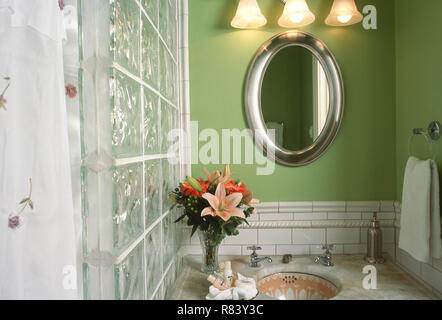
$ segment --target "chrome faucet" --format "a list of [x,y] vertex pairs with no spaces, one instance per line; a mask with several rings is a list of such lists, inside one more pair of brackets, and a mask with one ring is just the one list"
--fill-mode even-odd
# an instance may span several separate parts
[[322,250],[325,250],[325,253],[323,255],[315,257],[314,262],[316,263],[320,263],[325,266],[330,267],[334,266],[334,264],[332,262],[332,256],[330,251],[333,250],[334,246],[335,245],[330,245],[324,244],[326,245],[322,245]]
[[246,248],[248,249],[246,250],[252,250],[252,254],[250,256],[250,260],[249,267],[253,268],[257,268],[261,267],[261,264],[259,262],[266,260],[270,263],[272,263],[272,259],[269,257],[258,257],[258,255],[256,252],[257,250],[261,250],[262,249],[261,247],[257,247],[254,245]]

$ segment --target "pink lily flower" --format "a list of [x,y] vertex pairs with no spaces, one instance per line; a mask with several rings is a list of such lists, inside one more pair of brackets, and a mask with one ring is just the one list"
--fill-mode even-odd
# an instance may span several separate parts
[[205,168],[203,168],[203,170],[205,173],[207,177],[207,181],[211,184],[218,181],[218,180],[221,176],[221,173],[217,170],[212,173],[211,173]]
[[245,219],[245,215],[243,211],[239,208],[237,208],[242,199],[242,193],[234,193],[226,196],[226,192],[225,187],[223,183],[219,183],[215,192],[215,196],[209,193],[205,193],[201,196],[208,201],[211,207],[207,207],[201,212],[201,216],[206,216],[208,215],[221,217],[224,221],[228,221],[231,216],[235,216],[240,217]]

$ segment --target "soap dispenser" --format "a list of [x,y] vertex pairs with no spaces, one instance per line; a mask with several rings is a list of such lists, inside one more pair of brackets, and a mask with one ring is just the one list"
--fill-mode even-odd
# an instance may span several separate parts
[[379,221],[377,219],[377,212],[373,212],[373,217],[370,223],[370,227],[368,228],[367,235],[367,254],[364,259],[370,264],[381,263],[381,264],[385,262],[385,260],[382,256],[382,232],[379,225]]

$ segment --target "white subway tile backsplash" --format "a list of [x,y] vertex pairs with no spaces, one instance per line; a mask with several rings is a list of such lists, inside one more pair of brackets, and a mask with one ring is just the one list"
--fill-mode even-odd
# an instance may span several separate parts
[[224,244],[220,246],[218,252],[219,255],[241,255],[242,253],[242,246],[226,245]]
[[346,202],[344,201],[336,201],[332,202],[326,201],[316,201],[314,202],[313,203],[313,211],[316,212],[342,212],[346,211]]
[[343,253],[346,254],[361,254],[366,253],[366,245],[364,244],[347,244],[343,245]]
[[256,208],[274,208],[278,209],[279,205],[279,202],[262,202],[260,203],[255,205]]
[[[275,255],[276,253],[276,245],[259,245],[260,248],[262,249],[256,252],[260,255]],[[247,256],[251,254],[252,252],[253,251],[246,249],[250,246],[248,245],[243,245],[242,248],[242,255],[246,255]]]
[[292,242],[292,238],[291,240],[292,234],[291,229],[258,229],[258,243],[261,244],[291,244]]
[[[310,254],[313,255],[319,255],[324,254],[325,250],[322,249],[322,245],[310,245]],[[331,254],[343,254],[343,245],[334,245],[334,246],[331,252],[333,253]]]
[[380,204],[380,211],[383,212],[395,212],[395,208],[394,201],[381,201]]
[[258,230],[256,229],[241,229],[238,236],[230,236],[226,237],[223,241],[223,244],[235,244],[239,245],[244,244],[257,244],[258,242],[258,237],[257,239],[258,234]]
[[264,213],[259,216],[260,221],[281,221],[292,220],[293,218],[293,214],[291,213]]
[[378,213],[378,219],[381,220],[392,220],[396,219],[396,213],[394,212],[382,212]]
[[313,204],[312,202],[280,202],[279,205],[279,212],[312,212]]
[[361,220],[361,212],[328,212],[327,215],[328,219],[333,220]]
[[248,222],[255,222],[260,220],[260,216],[258,212],[257,214],[253,214],[248,218],[247,219]]
[[351,244],[360,243],[360,228],[327,228],[327,242],[330,244],[336,243],[341,244]]
[[293,232],[292,237],[293,244],[299,245],[304,244],[324,244],[325,242],[325,229],[293,229],[292,232]]
[[297,221],[314,220],[326,220],[327,218],[327,213],[325,212],[310,212],[308,213],[293,213],[293,220]]
[[[377,215],[377,219],[380,220],[394,220],[396,214],[393,212],[378,212]],[[373,213],[371,212],[365,212],[363,213],[362,214],[362,220],[372,220],[373,216]]]
[[312,221],[312,227],[321,228],[319,227],[324,227],[324,228],[330,225],[330,221],[328,220],[316,220]]
[[366,244],[367,242],[367,238],[368,228],[361,228],[361,238],[360,243],[362,244]]
[[322,248],[322,245],[315,244],[317,245],[309,245],[310,250],[310,254],[313,255],[320,255],[324,253],[325,252]]
[[373,212],[362,212],[362,214],[361,219],[364,220],[371,221],[373,218]]
[[351,212],[378,212],[380,209],[380,201],[350,201],[346,203],[346,211]]
[[263,202],[259,204],[254,206],[257,209],[258,213],[270,212],[274,212],[274,213],[278,212],[279,208],[279,203],[277,202]]
[[289,254],[296,255],[309,255],[310,253],[309,245],[277,245],[276,248],[276,254],[279,255]]
[[343,246],[342,244],[338,244],[337,246],[335,243],[332,251],[332,254],[343,254]]
[[382,228],[382,236],[383,244],[386,244],[395,243],[395,228]]
[[319,255],[324,253],[325,252],[322,248],[322,245],[314,244],[316,245],[309,245],[310,254],[313,255]]

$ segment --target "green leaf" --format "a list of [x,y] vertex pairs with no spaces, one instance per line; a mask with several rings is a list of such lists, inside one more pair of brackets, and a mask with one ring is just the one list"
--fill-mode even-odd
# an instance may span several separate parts
[[23,204],[31,200],[28,198],[26,198],[22,200],[19,204]]
[[34,209],[34,205],[32,200],[30,200],[29,203],[30,208],[33,210]]
[[191,236],[192,237],[198,228],[198,225],[194,225],[192,229]]
[[187,215],[188,214],[183,214],[183,215],[178,218],[178,219],[173,222],[176,223],[184,219]]
[[238,234],[238,231],[236,229],[236,223],[226,223],[223,227],[224,230],[226,234],[230,236],[230,235],[234,235]]

